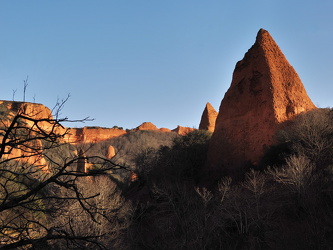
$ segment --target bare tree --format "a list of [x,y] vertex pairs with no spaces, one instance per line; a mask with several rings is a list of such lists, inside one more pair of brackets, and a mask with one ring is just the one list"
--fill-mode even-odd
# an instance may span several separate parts
[[69,145],[64,142],[64,137],[70,132],[60,124],[68,118],[61,119],[58,116],[66,100],[57,104],[55,119],[51,116],[41,118],[34,112],[29,112],[24,107],[24,103],[11,103],[18,108],[11,110],[6,117],[2,117],[0,127],[0,249],[7,249],[31,247],[35,248],[55,245],[60,241],[65,243],[67,247],[79,248],[84,249],[88,242],[89,249],[94,248],[102,249],[107,247],[99,240],[106,232],[96,230],[83,234],[81,228],[73,226],[73,219],[67,220],[70,210],[80,211],[86,215],[85,219],[92,223],[101,224],[101,218],[110,219],[105,213],[105,203],[100,209],[101,202],[95,202],[101,198],[99,189],[95,189],[88,192],[84,192],[88,185],[82,188],[82,183],[93,180],[95,176],[105,175],[108,171],[123,168],[110,161],[99,156],[90,156],[87,160],[96,166],[93,171],[83,172],[77,171],[76,164],[84,157],[76,155]]
[[28,85],[28,77],[29,79],[28,75],[24,81],[23,79],[24,84],[23,89],[23,102],[25,102],[26,93],[26,89]]
[[288,143],[293,154],[303,155],[309,158],[309,160],[317,165],[317,167],[322,168],[331,164],[332,164],[333,146],[333,127],[332,123],[333,117],[333,111],[329,109],[317,109],[297,116],[292,122],[291,126],[288,126],[277,133],[281,143],[282,142]]

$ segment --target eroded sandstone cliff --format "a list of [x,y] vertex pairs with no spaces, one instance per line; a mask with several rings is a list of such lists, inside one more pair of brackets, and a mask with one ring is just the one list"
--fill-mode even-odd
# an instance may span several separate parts
[[97,127],[84,127],[82,128],[70,128],[68,135],[66,135],[65,140],[66,142],[74,144],[81,143],[95,143],[101,141],[110,139],[121,135],[126,134],[126,131],[122,129],[107,128]]
[[[0,129],[1,131],[0,140],[3,145],[8,145],[1,156],[2,160],[7,159],[14,159],[30,165],[31,164],[38,166],[47,171],[48,167],[45,159],[43,156],[43,146],[41,141],[34,138],[42,135],[44,131],[48,133],[54,131],[59,133],[64,132],[62,128],[55,129],[54,123],[46,121],[47,120],[52,121],[53,117],[50,109],[41,104],[35,103],[11,101],[0,101]],[[21,134],[25,134],[27,138],[24,141],[20,136]],[[18,117],[20,114],[20,119],[14,121],[14,117]],[[23,129],[25,128],[31,128],[29,129]]]
[[208,169],[217,171],[232,170],[246,163],[257,164],[264,153],[265,148],[274,143],[274,136],[279,124],[289,119],[302,112],[314,109],[316,108],[308,96],[304,87],[299,77],[269,33],[265,30],[261,29],[257,35],[255,43],[248,51],[242,60],[237,63],[233,75],[232,82],[221,103],[218,116],[216,122],[215,130],[212,137],[208,154],[208,161],[207,165]]

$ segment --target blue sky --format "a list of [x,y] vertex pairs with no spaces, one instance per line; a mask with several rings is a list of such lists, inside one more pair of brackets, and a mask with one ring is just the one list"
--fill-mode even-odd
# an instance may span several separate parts
[[16,89],[14,99],[20,102],[23,98],[23,80],[29,77],[25,100],[40,103],[52,108],[58,99],[71,95],[62,113],[70,119],[79,119],[89,116],[96,120],[83,124],[64,124],[68,126],[96,126],[111,127],[115,125],[131,129],[148,120],[159,127],[174,128],[178,125],[193,127],[198,127],[205,104],[209,102],[218,110],[221,101],[231,82],[233,70],[237,61],[241,59],[254,42],[258,29],[263,28],[269,31],[301,78],[310,97],[317,106],[324,107],[333,106],[333,86],[331,78],[333,67],[333,1],[327,0],[311,1],[287,0],[171,0],[167,1],[153,0],[61,0],[54,1],[40,0],[0,0],[0,78],[1,90],[0,99],[11,100]]

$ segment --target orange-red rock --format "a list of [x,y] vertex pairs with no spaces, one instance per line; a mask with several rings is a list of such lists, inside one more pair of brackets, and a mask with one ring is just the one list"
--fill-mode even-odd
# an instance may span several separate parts
[[202,115],[199,127],[199,129],[206,130],[213,132],[215,128],[216,118],[217,120],[218,113],[208,101]]
[[274,136],[279,124],[289,119],[302,112],[314,109],[316,108],[308,96],[302,83],[294,68],[290,65],[278,46],[270,35],[266,30],[261,29],[258,33],[255,43],[245,55],[243,59],[236,64],[231,85],[224,97],[221,103],[214,133],[213,133],[208,154],[208,160],[207,167],[211,170],[235,169],[245,162],[256,164],[263,156],[265,147],[272,145],[275,141]]
[[73,144],[78,143],[93,143],[113,138],[121,135],[126,134],[126,131],[121,129],[108,128],[96,127],[85,127],[81,128],[71,128],[68,135],[65,138],[66,142],[73,143]]
[[[44,157],[43,156],[43,146],[41,141],[39,140],[35,140],[30,142],[25,143],[25,146],[18,146],[14,148],[12,147],[7,147],[6,151],[7,151],[11,150],[10,154],[6,155],[4,155],[2,160],[7,159],[12,159],[16,161],[19,161],[25,165],[33,165],[41,168],[42,170],[47,171],[49,170],[49,167]],[[27,146],[29,147],[24,147]]]
[[159,130],[162,132],[171,132],[171,130],[167,128],[160,128]]
[[115,148],[111,145],[109,145],[107,152],[107,156],[105,156],[109,159],[113,158],[116,154]]
[[2,105],[6,107],[10,112],[20,112],[24,114],[34,118],[35,119],[43,119],[47,118],[52,119],[53,117],[50,109],[43,105],[42,104],[25,102],[9,101],[0,101],[0,105]]
[[[23,115],[37,120],[44,119],[53,119],[53,117],[50,109],[43,105],[42,104],[25,102],[9,101],[0,101],[1,112],[2,111],[3,112],[2,116],[3,118],[5,117],[9,118],[19,113]],[[52,124],[43,121],[38,123],[39,126],[46,131],[50,131],[52,128]],[[34,124],[34,122],[29,120],[25,120],[24,122],[29,126],[35,125]],[[9,119],[6,123],[6,119],[2,119],[0,123],[5,123],[5,125],[10,125],[7,123],[12,121]]]
[[179,126],[178,124],[177,128],[172,130],[174,132],[175,132],[180,135],[186,135],[186,134],[195,130],[196,130],[195,128],[185,127]]
[[[24,123],[20,125],[29,128],[35,127],[30,131],[30,136],[35,136],[35,132],[33,130],[38,130],[34,120],[41,120],[46,119],[51,120],[53,119],[52,114],[50,109],[41,104],[35,103],[24,102],[10,101],[0,101],[0,112],[1,110],[0,127],[6,131],[5,127],[9,127],[12,122],[14,117],[18,114],[31,119],[24,119],[22,120]],[[43,146],[41,140],[35,139],[37,140],[28,141],[21,145],[17,145],[14,147],[9,148],[5,151],[11,150],[10,154],[3,156],[5,158],[18,160],[26,164],[38,166],[47,172],[48,168],[47,162],[43,156]],[[53,128],[53,123],[45,121],[38,122],[38,127],[46,132],[50,132]],[[0,136],[1,141],[3,136]]]
[[145,122],[143,123],[134,130],[158,130],[158,129],[155,125],[150,122]]
[[166,128],[162,128],[158,129],[153,123],[149,122],[145,122],[141,124],[141,125],[134,129],[135,130],[158,130],[162,132],[171,132],[171,130]]

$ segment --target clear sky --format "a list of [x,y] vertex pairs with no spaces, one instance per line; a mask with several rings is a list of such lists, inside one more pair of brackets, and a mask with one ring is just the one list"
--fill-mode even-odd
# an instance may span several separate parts
[[166,127],[172,129],[178,125],[193,127],[198,127],[205,104],[209,102],[218,110],[221,101],[231,82],[233,70],[237,61],[241,59],[254,42],[258,29],[263,28],[269,31],[301,78],[310,97],[317,106],[324,107],[333,106],[333,46],[333,1],[329,0],[188,0],[61,0],[55,1],[41,0],[0,0],[0,78],[1,90],[0,99],[23,101],[23,81],[29,75],[25,101],[41,103],[52,108],[57,100],[72,95],[61,113],[71,119],[79,119],[89,116],[96,120],[83,124],[73,124],[77,126],[96,126],[111,127],[115,125],[131,129],[149,120],[158,127]]

